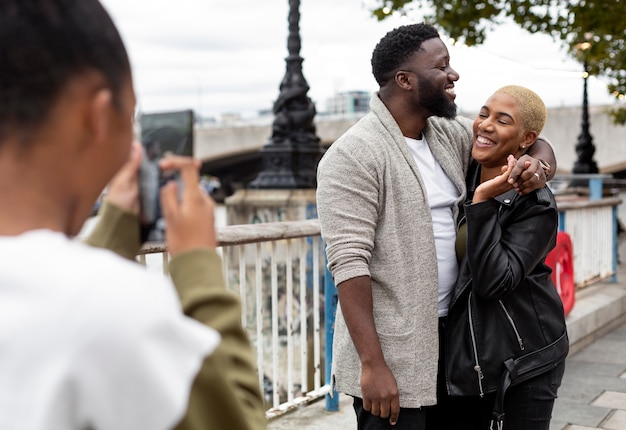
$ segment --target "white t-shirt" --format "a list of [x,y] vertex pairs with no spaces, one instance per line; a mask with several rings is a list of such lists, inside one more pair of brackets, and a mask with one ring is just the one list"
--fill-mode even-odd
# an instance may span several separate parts
[[108,251],[94,248],[47,230],[37,230],[15,237],[0,237],[0,430],[68,430],[72,429],[131,430],[170,429],[181,419],[186,410],[191,385],[205,357],[213,351],[219,342],[219,333],[182,314],[176,292],[170,281]]
[[422,139],[418,140],[404,137],[418,166],[422,179],[426,186],[430,210],[431,210],[437,258],[438,276],[438,313],[440,317],[447,315],[449,304],[458,272],[458,266],[455,248],[456,228],[452,209],[460,195],[460,192],[441,167],[434,157],[423,134]]

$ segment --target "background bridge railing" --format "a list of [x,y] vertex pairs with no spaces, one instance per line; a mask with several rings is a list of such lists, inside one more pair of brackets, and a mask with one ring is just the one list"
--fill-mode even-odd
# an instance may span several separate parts
[[608,278],[615,282],[618,260],[618,236],[620,225],[619,212],[622,202],[621,193],[618,182],[609,175],[603,174],[595,174],[583,175],[557,175],[550,183],[556,196],[559,213],[559,230],[564,231],[571,237],[573,253],[574,281],[576,287],[580,288]]
[[622,200],[618,198],[603,198],[596,201],[584,200],[562,200],[558,202],[559,214],[559,229],[568,233],[572,241],[574,276],[574,282],[577,288],[581,288],[601,280],[608,279],[615,281],[618,261],[617,248],[617,222],[616,209]]

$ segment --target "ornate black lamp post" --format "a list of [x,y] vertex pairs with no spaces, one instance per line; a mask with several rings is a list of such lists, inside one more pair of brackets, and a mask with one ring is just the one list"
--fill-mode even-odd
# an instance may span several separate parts
[[593,158],[595,152],[595,148],[592,137],[589,131],[588,97],[587,88],[587,80],[589,76],[589,69],[585,52],[591,45],[589,41],[579,44],[579,48],[582,52],[584,57],[583,65],[584,67],[583,82],[584,80],[583,91],[582,118],[581,123],[581,132],[575,147],[577,155],[577,159],[573,166],[572,172],[575,174],[593,174],[599,172],[597,165]]
[[299,33],[299,0],[289,0],[289,32],[287,45],[289,54],[286,60],[286,73],[280,85],[280,93],[273,107],[274,119],[271,138],[262,150],[262,169],[256,179],[249,184],[248,188],[270,189],[316,188],[316,172],[317,164],[323,152],[313,121],[316,112],[315,106],[307,94],[309,87],[302,73],[302,65],[303,59],[300,55],[301,41]]

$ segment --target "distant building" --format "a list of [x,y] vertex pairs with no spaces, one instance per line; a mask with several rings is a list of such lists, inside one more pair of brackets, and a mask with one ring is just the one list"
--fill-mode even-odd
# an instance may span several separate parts
[[221,114],[220,123],[227,125],[233,125],[242,121],[242,117],[240,113],[234,112],[226,112],[228,113],[223,113]]
[[258,116],[262,117],[273,116],[273,109],[271,108],[266,109],[258,110]]
[[369,102],[371,95],[369,91],[349,91],[337,93],[334,97],[327,99],[327,114],[342,114],[365,113],[369,112]]
[[213,117],[204,117],[196,114],[195,119],[195,124],[196,126],[200,126],[213,125],[217,123],[217,120]]

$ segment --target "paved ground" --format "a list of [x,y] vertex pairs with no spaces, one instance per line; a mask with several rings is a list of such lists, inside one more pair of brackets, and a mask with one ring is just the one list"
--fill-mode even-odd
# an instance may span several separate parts
[[622,324],[616,328],[595,341],[585,348],[567,359],[565,375],[554,410],[551,430],[578,430],[601,429],[626,430],[626,323]]
[[[626,430],[626,322],[594,341],[583,349],[568,357],[564,379],[554,409],[551,430],[586,430],[597,429]],[[295,429],[315,430],[356,429],[356,422],[350,399],[341,394],[339,412],[327,412],[323,401],[307,406],[269,424],[269,430]]]
[[[618,268],[617,283],[602,282],[586,288],[577,293],[575,306],[567,319],[569,337],[572,345],[570,354],[566,362],[566,371],[553,414],[551,430],[590,430],[594,429],[617,430],[626,430],[626,264],[620,264]],[[350,398],[341,394],[339,412],[326,412],[324,400],[304,407],[269,423],[269,430],[297,429],[302,430],[314,430],[357,429]],[[622,240],[620,244],[620,255],[626,255],[626,241]]]

